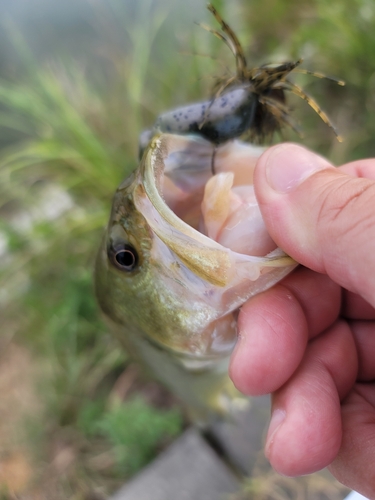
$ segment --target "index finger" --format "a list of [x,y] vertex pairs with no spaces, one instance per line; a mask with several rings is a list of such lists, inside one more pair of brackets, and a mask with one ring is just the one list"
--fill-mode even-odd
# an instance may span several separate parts
[[341,296],[340,287],[334,283],[325,275],[300,267],[280,283],[269,290],[254,297],[241,308],[238,319],[239,339],[231,358],[230,375],[237,388],[245,394],[256,395],[273,392],[289,379],[302,360],[308,340],[318,335],[336,320],[340,312]]

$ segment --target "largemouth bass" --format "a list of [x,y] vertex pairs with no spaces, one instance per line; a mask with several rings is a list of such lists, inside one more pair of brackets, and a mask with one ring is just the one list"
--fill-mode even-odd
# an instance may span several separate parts
[[227,374],[229,357],[237,338],[236,319],[239,307],[252,296],[274,285],[293,269],[296,263],[276,246],[267,233],[253,192],[252,175],[256,160],[263,149],[234,141],[218,147],[201,137],[161,134],[154,137],[145,152],[139,166],[117,189],[108,226],[98,256],[96,266],[96,291],[101,308],[124,347],[146,366],[153,374],[185,403],[196,419],[207,419],[213,414],[226,412],[234,390]]

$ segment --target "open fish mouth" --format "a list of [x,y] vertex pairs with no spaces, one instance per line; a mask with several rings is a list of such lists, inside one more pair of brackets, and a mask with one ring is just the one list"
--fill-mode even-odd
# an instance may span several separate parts
[[[208,357],[230,352],[236,340],[235,311],[250,297],[267,289],[283,278],[296,266],[296,262],[279,249],[269,236],[264,225],[254,193],[252,183],[252,173],[257,158],[262,152],[262,148],[232,142],[216,149],[214,145],[198,136],[183,136],[162,134],[153,138],[143,157],[134,186],[133,197],[134,205],[144,218],[152,234],[154,253],[151,258],[158,268],[159,278],[169,276],[170,295],[182,294],[184,302],[192,305],[181,314],[187,321],[185,327],[191,329],[184,342],[178,342],[168,346],[182,353]],[[213,157],[215,162],[213,175]]]

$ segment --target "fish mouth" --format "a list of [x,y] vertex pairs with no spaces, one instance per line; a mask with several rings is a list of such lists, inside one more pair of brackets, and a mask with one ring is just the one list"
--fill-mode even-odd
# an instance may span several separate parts
[[[218,148],[208,141],[197,136],[181,136],[169,134],[160,134],[153,138],[142,159],[140,171],[141,181],[134,195],[135,204],[142,213],[152,230],[178,257],[188,269],[211,284],[221,287],[226,287],[238,277],[255,282],[263,274],[268,274],[272,270],[286,270],[285,274],[296,265],[295,261],[274,245],[274,249],[263,256],[239,253],[221,244],[199,231],[199,219],[196,208],[203,200],[205,187],[212,176],[212,162],[214,157],[220,171],[222,163],[228,166],[226,146]],[[255,147],[253,153],[253,166],[262,149]],[[248,170],[247,181],[252,183],[252,166],[245,165]],[[234,147],[243,148],[242,144]],[[236,163],[233,168],[239,168]],[[280,271],[275,273],[279,277]],[[185,207],[191,207],[190,211]]]
[[[298,264],[275,245],[266,231],[252,187],[252,170],[257,158],[262,151],[258,148],[252,149],[235,142],[217,148],[208,141],[198,136],[184,136],[161,134],[153,138],[129,187],[136,210],[141,214],[151,236],[152,246],[148,260],[148,272],[157,292],[150,307],[153,311],[143,330],[160,345],[174,352],[182,364],[195,364],[210,363],[219,358],[226,358],[233,348],[237,338],[237,310],[248,299],[277,283]],[[239,247],[243,227],[251,230]],[[245,161],[240,162],[233,152],[244,156]],[[260,235],[266,245],[256,245]],[[218,231],[218,222],[221,217],[224,222]],[[243,198],[246,205],[238,205],[238,200]],[[223,216],[222,204],[227,208]]]

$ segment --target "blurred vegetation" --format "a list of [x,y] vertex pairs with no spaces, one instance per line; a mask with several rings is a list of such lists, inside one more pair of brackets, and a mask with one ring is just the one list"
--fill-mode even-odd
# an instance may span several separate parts
[[102,419],[93,421],[94,426],[93,430],[94,434],[98,431],[103,435],[107,437],[114,447],[116,461],[120,472],[124,476],[128,476],[135,472],[145,465],[153,457],[155,450],[160,443],[160,436],[175,436],[180,432],[181,424],[181,419],[177,410],[162,413],[161,411],[151,407],[145,403],[142,399],[135,399],[122,405],[117,405],[112,411],[105,414]]
[[[168,437],[175,436],[182,427],[181,419],[164,396],[151,397],[141,374],[134,377],[134,367],[101,321],[92,290],[93,263],[116,186],[137,164],[137,135],[153,123],[158,113],[183,103],[208,97],[215,77],[234,69],[234,58],[220,41],[193,23],[202,21],[215,26],[202,1],[142,0],[79,0],[71,24],[66,19],[52,29],[59,18],[45,19],[42,14],[51,10],[51,3],[36,0],[28,3],[31,27],[11,9],[2,22],[0,68],[0,223],[2,350],[12,341],[30,348],[38,365],[38,393],[43,409],[36,422],[29,418],[26,427],[40,464],[53,460],[56,447],[74,448],[75,464],[51,498],[93,498],[93,490],[100,497],[143,465]],[[340,163],[375,154],[375,121],[372,116],[375,106],[375,3],[371,0],[270,0],[234,1],[213,2],[238,35],[245,48],[250,65],[304,58],[304,68],[345,79],[346,88],[305,74],[293,77],[325,109],[345,140],[341,145],[305,102],[291,96],[290,100],[306,136],[302,140],[286,130],[284,137],[301,142]],[[134,387],[139,389],[143,399],[133,399]]]
[[228,500],[344,500],[351,491],[346,487],[334,480],[326,468],[318,473],[293,478],[280,475],[273,470],[264,455],[260,455],[257,460],[252,471],[252,476],[244,480],[242,490],[229,496]]

